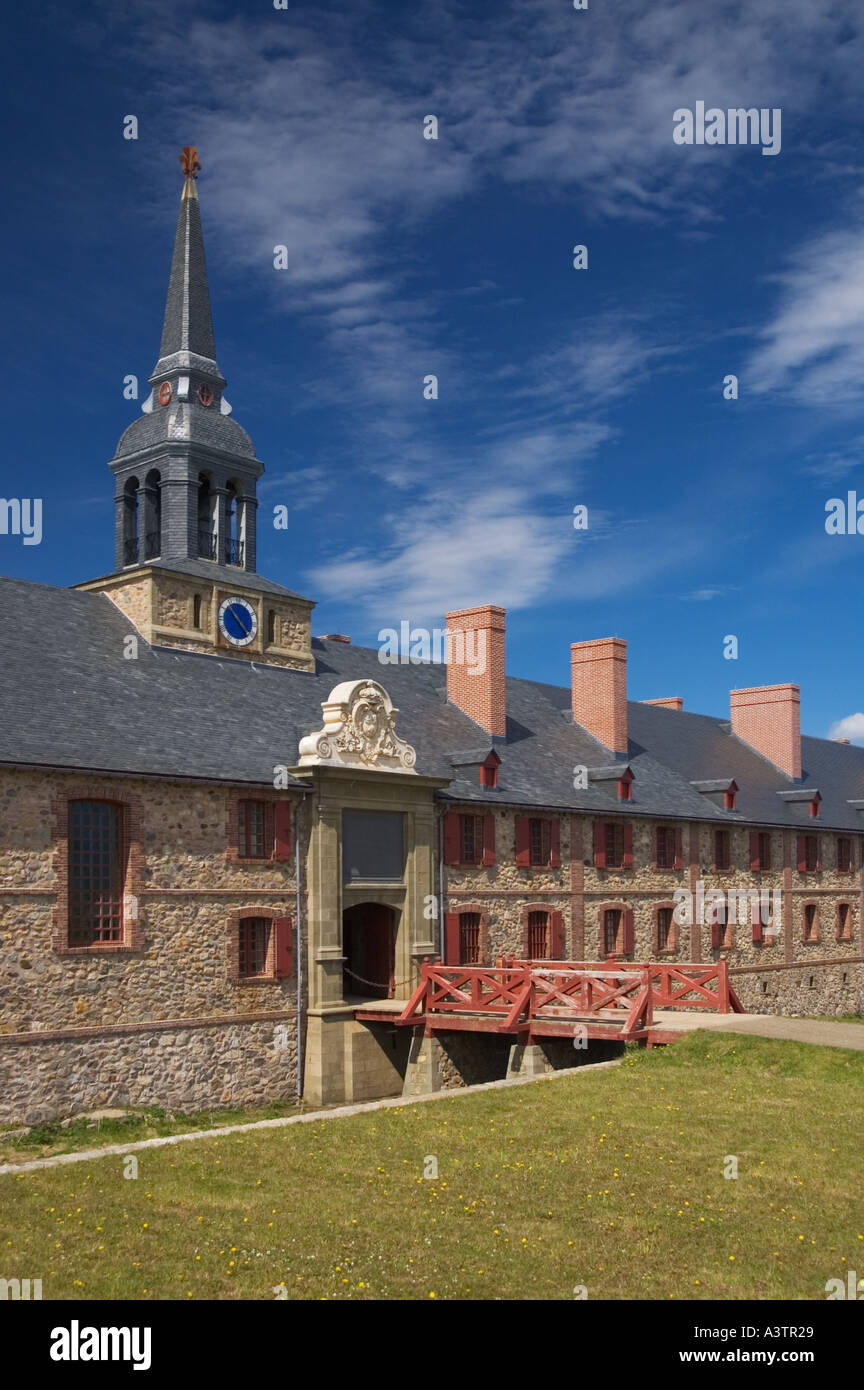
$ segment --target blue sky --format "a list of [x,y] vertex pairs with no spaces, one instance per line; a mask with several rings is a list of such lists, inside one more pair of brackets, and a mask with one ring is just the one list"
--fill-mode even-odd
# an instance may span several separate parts
[[[261,489],[259,571],[318,600],[312,628],[373,645],[381,627],[440,623],[446,609],[484,601],[507,607],[510,673],[567,684],[570,642],[614,634],[628,639],[630,698],[683,695],[686,708],[724,715],[730,687],[799,681],[805,732],[864,737],[858,607],[864,537],[825,535],[826,500],[863,487],[864,259],[861,83],[864,18],[855,0],[820,6],[800,0],[705,5],[704,0],[593,0],[579,13],[564,0],[316,4],[110,2],[8,13],[3,57],[6,197],[3,407],[6,441],[0,495],[44,498],[43,544],[0,535],[0,572],[70,585],[112,569],[112,478],[105,464],[140,404],[122,399],[126,373],[145,381],[156,360],[179,190],[179,147],[196,143],[218,358],[235,412],[268,469]],[[672,112],[696,105],[782,109],[782,152],[772,158],[755,147],[675,145]],[[290,508],[287,532],[267,524],[278,503]],[[722,399],[726,373],[739,375],[739,400]],[[574,505],[589,507],[588,532],[572,529]],[[588,270],[572,269],[573,245],[588,245]],[[121,138],[126,114],[138,116],[139,140]],[[423,377],[438,376],[439,399],[423,400]],[[439,140],[423,140],[425,115],[438,116]],[[725,635],[738,636],[739,660],[723,659]],[[288,246],[289,268],[274,270],[274,245]]]

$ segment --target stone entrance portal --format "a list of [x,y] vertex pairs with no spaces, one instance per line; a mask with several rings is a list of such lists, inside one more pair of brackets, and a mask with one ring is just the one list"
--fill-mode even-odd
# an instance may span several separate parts
[[343,914],[343,994],[346,999],[378,999],[393,998],[395,993],[395,962],[396,922],[394,910],[383,903],[365,902],[346,909]]

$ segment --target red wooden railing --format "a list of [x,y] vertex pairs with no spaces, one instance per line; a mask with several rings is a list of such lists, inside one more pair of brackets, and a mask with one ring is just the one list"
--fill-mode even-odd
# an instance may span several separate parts
[[[648,972],[651,981],[653,1006],[657,1009],[670,1008],[692,1008],[721,1013],[746,1012],[729,979],[728,963],[724,957],[713,963],[623,962],[610,957],[609,966],[624,971]],[[564,961],[556,962],[533,961],[502,956],[495,963],[500,967],[513,969],[520,966],[535,969],[578,971],[602,969],[597,963]]]
[[421,981],[398,1021],[407,1025],[435,1015],[468,1014],[488,1018],[491,1028],[504,1032],[530,1028],[532,1022],[547,1020],[620,1025],[620,1036],[627,1037],[651,1025],[653,1013],[651,980],[647,971],[637,972],[617,966],[576,967],[542,962],[504,964],[493,967],[465,967],[425,961],[421,967]]

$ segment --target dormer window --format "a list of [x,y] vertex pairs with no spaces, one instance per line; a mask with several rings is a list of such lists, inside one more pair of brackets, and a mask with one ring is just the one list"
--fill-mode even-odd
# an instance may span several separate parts
[[820,814],[820,800],[817,796],[809,802],[809,814],[811,818],[818,818]]
[[733,784],[723,793],[723,803],[724,809],[733,811],[736,809],[737,789]]
[[498,775],[501,759],[493,749],[479,767],[479,780],[481,786],[489,788],[498,788]]
[[617,781],[617,795],[619,800],[628,801],[632,800],[632,784],[634,777],[631,770],[628,767]]

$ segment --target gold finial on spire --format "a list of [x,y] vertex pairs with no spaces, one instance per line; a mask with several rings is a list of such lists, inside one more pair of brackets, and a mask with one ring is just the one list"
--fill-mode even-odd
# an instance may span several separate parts
[[179,158],[185,179],[194,179],[201,168],[197,153],[196,147],[192,146],[184,146]]

